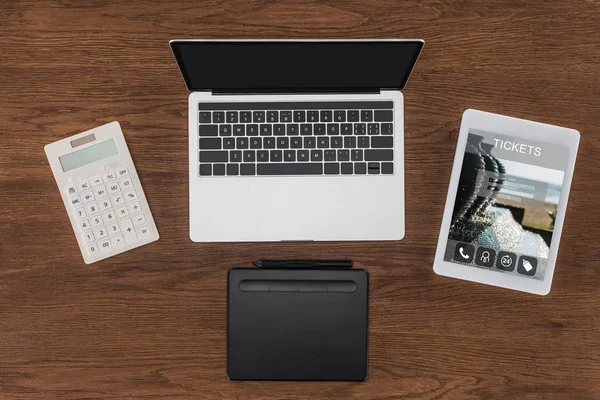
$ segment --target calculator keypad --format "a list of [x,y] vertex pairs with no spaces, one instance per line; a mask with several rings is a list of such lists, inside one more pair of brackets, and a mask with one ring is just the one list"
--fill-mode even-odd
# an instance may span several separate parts
[[65,189],[75,216],[78,221],[78,234],[82,236],[89,256],[98,256],[113,249],[122,247],[127,243],[132,243],[151,234],[148,224],[148,216],[138,200],[138,195],[127,167],[120,167],[101,175],[97,175],[88,180],[81,180],[76,183],[69,183]]

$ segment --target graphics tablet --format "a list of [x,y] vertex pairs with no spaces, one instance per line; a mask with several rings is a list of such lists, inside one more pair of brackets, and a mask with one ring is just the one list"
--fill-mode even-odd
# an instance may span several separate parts
[[579,131],[475,110],[467,110],[463,115],[451,178],[433,269],[437,274],[543,295],[550,291],[579,141]]

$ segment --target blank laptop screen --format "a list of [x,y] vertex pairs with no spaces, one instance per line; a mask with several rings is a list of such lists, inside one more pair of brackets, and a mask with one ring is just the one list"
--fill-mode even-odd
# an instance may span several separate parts
[[171,47],[189,90],[258,91],[320,91],[333,90],[350,91],[354,89],[400,89],[404,87],[423,45],[422,40],[354,41],[193,41],[177,40],[171,42]]

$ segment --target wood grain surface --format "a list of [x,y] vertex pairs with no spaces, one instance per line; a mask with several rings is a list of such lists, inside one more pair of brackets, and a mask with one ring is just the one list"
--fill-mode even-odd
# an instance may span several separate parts
[[[600,3],[596,1],[362,1],[193,1],[3,0],[0,11],[0,399],[361,399],[600,399],[600,164],[597,158],[600,150]],[[427,44],[405,90],[406,172],[406,238],[398,243],[196,244],[188,239],[187,91],[167,45],[172,38],[424,38]],[[552,292],[542,297],[436,276],[432,266],[461,114],[468,107],[579,129],[582,136]],[[225,368],[226,277],[228,269],[262,257],[303,258],[350,258],[371,276],[369,379],[363,383],[231,382]],[[120,121],[162,238],[158,242],[89,266],[84,264],[42,147],[46,144],[114,120]]]

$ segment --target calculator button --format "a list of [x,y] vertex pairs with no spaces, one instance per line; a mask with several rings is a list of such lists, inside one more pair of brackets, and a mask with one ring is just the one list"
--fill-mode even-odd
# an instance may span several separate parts
[[99,243],[100,250],[104,252],[109,251],[112,247],[110,240],[105,240]]
[[137,201],[130,203],[129,206],[131,213],[131,214],[135,214],[142,211],[141,204]]
[[111,239],[112,245],[114,248],[120,247],[124,245],[124,240],[122,235],[116,235]]
[[104,219],[106,223],[110,223],[116,221],[116,218],[114,212],[110,211],[110,212],[103,214],[103,219]]
[[125,193],[125,197],[128,201],[132,201],[137,199],[138,197],[136,192],[135,189],[132,189],[126,192]]
[[117,210],[117,214],[118,218],[123,218],[129,216],[129,212],[126,206],[123,206],[118,209]]
[[101,211],[104,211],[111,208],[112,206],[111,202],[107,197],[106,199],[99,201],[99,206]]
[[80,208],[75,211],[78,218],[79,219],[86,217],[87,214],[86,213],[84,208]]
[[77,193],[77,189],[76,185],[71,184],[73,185],[67,185],[66,190],[68,195],[72,195]]
[[124,191],[133,187],[133,183],[130,177],[125,178],[121,179],[120,184]]
[[148,226],[142,226],[138,228],[140,235],[140,237],[144,237],[149,236],[150,233],[149,228]]
[[127,167],[122,167],[117,170],[117,173],[118,177],[123,177],[129,175],[129,172]]
[[92,232],[88,232],[84,235],[86,243],[94,242],[95,238]]
[[118,206],[124,203],[124,199],[122,195],[117,195],[112,197],[113,201],[113,204],[116,206]]
[[91,223],[93,228],[100,226],[104,224],[104,222],[101,216],[99,215],[96,216],[91,218]]
[[128,219],[123,219],[121,222],[121,229],[124,235],[125,241],[127,242],[131,242],[137,240],[137,235],[132,223],[131,219],[127,218]]
[[70,201],[73,206],[80,206],[82,203],[80,196],[76,195],[70,198]]
[[101,185],[104,182],[101,176],[99,175],[98,175],[91,178],[91,186],[94,187]]
[[107,183],[108,182],[112,181],[116,179],[116,175],[114,171],[111,172],[104,175],[104,179]]
[[105,228],[100,228],[95,231],[95,236],[99,239],[100,239],[104,238],[108,236],[108,234]]
[[78,189],[82,191],[87,190],[91,188],[90,184],[88,180],[83,180],[78,182]]
[[95,188],[95,193],[97,198],[99,199],[107,196],[108,194],[106,187],[102,186]]
[[119,184],[116,182],[115,182],[108,185],[108,192],[111,194],[118,193],[120,190]]
[[81,230],[85,230],[83,231],[90,229],[90,224],[88,220],[87,219],[82,221],[81,220],[80,226]]
[[94,200],[95,199],[93,194],[92,191],[86,191],[81,194],[84,203],[88,203]]
[[112,234],[119,233],[120,231],[120,227],[118,223],[115,223],[110,225],[107,227],[108,233],[112,235]]
[[133,221],[134,225],[138,226],[141,225],[145,225],[147,222],[144,214],[140,214],[140,215],[133,217]]
[[88,253],[92,255],[97,255],[99,252],[98,246],[96,244],[92,244],[87,246]]
[[99,206],[95,203],[90,203],[86,205],[86,210],[89,215],[92,215],[99,212],[98,207]]

